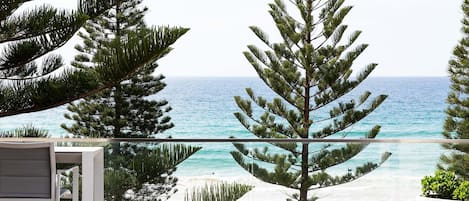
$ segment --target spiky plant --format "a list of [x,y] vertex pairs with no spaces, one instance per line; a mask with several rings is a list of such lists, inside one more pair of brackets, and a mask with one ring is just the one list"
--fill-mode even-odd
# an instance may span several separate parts
[[1,131],[0,134],[0,138],[10,138],[29,137],[40,137],[44,138],[45,137],[49,137],[49,134],[47,130],[37,128],[31,125],[26,125],[20,128],[17,128],[13,130],[5,131]]
[[192,189],[187,191],[185,196],[184,201],[235,201],[242,197],[243,195],[252,190],[253,186],[243,184],[222,182],[222,183],[211,184],[200,187],[196,187]]

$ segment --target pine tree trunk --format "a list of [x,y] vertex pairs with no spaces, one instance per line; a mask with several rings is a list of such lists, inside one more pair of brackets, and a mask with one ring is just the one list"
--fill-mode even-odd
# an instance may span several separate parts
[[[310,86],[311,79],[310,74],[311,62],[310,54],[306,54],[305,71],[304,95],[303,116],[303,124],[304,132],[302,138],[305,139],[309,139],[310,117],[310,90],[311,84]],[[302,155],[301,172],[300,201],[308,201],[308,187],[307,183],[309,175],[308,176],[309,148],[309,143],[302,143]],[[312,42],[311,36],[312,30],[312,16],[308,17],[310,18],[305,19],[306,28],[306,37],[305,39],[306,43],[311,44]],[[306,3],[306,8],[311,16],[313,5],[313,0],[308,0]]]
[[[118,138],[121,137],[121,129],[122,129],[120,125],[121,107],[121,98],[120,85],[118,85],[114,88],[116,88],[114,95],[114,105],[115,103],[114,110],[115,114],[113,122],[114,127],[113,134],[112,134],[114,138]],[[120,142],[114,142],[116,143],[112,143],[112,153],[115,155],[120,155],[121,148],[120,146]]]
[[[300,201],[307,201],[307,194],[308,188],[307,183],[309,175],[308,176],[309,164],[308,166],[309,159],[308,161],[309,155],[309,143],[303,143],[302,146],[302,153],[301,172]],[[308,139],[309,137],[309,130],[310,126],[309,122],[310,116],[309,112],[310,90],[309,92],[310,86],[310,82],[311,80],[308,74],[308,72],[306,72],[305,89],[305,95],[303,113],[303,122],[304,132],[302,138],[304,139]]]
[[[114,114],[113,124],[114,128],[113,130],[112,137],[117,138],[118,138],[122,137],[121,130],[120,118],[122,113],[121,112],[121,96],[120,85],[116,85],[115,88],[116,89],[113,95],[114,97],[114,104],[115,104],[114,108],[115,116]],[[119,142],[114,142],[116,143],[112,143],[112,153],[115,155],[120,155],[121,149],[121,143]]]
[[309,149],[308,148],[308,143],[304,143],[302,146],[302,156],[301,173],[301,177],[300,196],[300,201],[307,201],[307,195],[308,187],[306,184],[308,176],[308,153]]
[[[122,136],[121,135],[121,129],[120,119],[122,112],[121,113],[122,103],[122,96],[120,83],[119,83],[115,86],[115,90],[113,96],[114,96],[114,100],[115,106],[114,105],[115,110],[114,125],[113,137],[117,138]],[[118,0],[116,2],[116,26],[114,31],[115,31],[117,41],[120,42],[120,35],[121,37],[120,28],[120,18],[118,17],[120,14],[120,1]],[[116,55],[117,57],[120,55]]]
[[122,114],[122,97],[120,85],[119,84],[115,86],[115,90],[113,95],[114,97],[114,105],[115,103],[114,109],[115,113],[113,125],[114,125],[113,136],[113,137],[118,138],[123,137],[121,133],[122,126],[121,125],[120,119]]

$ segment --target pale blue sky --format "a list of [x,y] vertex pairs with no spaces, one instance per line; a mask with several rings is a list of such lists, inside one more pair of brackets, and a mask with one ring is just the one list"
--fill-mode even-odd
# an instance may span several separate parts
[[[462,16],[460,9],[461,0],[350,0],[345,3],[355,6],[345,22],[353,29],[359,29],[363,31],[360,41],[371,45],[362,55],[356,63],[357,68],[371,62],[376,62],[380,64],[372,76],[446,76],[447,64],[453,48],[461,36],[459,29]],[[248,26],[256,25],[275,36],[276,31],[268,13],[268,3],[274,0],[144,0],[144,4],[148,6],[150,10],[146,17],[147,24],[156,25],[177,25],[191,28],[190,32],[178,41],[173,52],[159,62],[160,66],[156,71],[169,77],[180,76],[256,76],[255,72],[244,58],[242,54],[248,44],[260,44],[256,37],[249,31]],[[75,4],[73,0],[41,0],[59,6],[67,7]],[[71,55],[71,50],[61,51]],[[74,46],[70,43],[65,49]]]

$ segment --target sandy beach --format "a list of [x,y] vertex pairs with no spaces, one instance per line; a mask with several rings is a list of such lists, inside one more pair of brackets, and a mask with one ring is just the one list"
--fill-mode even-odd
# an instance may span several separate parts
[[[309,195],[316,195],[322,201],[410,201],[417,201],[420,194],[420,177],[393,176],[391,175],[380,175],[371,173],[371,174],[347,184],[311,191]],[[250,176],[236,177],[197,176],[194,177],[180,177],[177,193],[171,197],[170,201],[180,201],[184,200],[184,196],[187,189],[207,184],[225,181],[249,184],[256,187],[237,201],[284,201],[292,194],[297,191],[277,185],[268,184]]]

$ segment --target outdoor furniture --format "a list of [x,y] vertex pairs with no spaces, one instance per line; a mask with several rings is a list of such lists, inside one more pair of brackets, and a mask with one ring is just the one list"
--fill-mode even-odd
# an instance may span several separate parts
[[[104,149],[101,147],[55,147],[56,163],[73,163],[75,164],[80,163],[82,167],[82,173],[81,184],[82,182],[81,197],[82,201],[104,201]],[[72,193],[77,197],[78,197],[78,194]]]
[[[63,198],[68,199],[74,201],[78,201],[79,195],[79,189],[78,191],[79,185],[79,166],[75,166],[67,170],[57,170],[57,175],[59,175],[57,178],[59,180],[57,189],[61,189],[61,190],[56,192],[56,196],[59,198]],[[60,184],[60,176],[63,173],[69,172],[71,171],[72,173],[72,192],[74,193],[70,193],[68,190],[64,191],[61,187]]]
[[[56,173],[56,160],[53,143],[0,143],[0,201],[55,201],[60,199],[61,191],[58,186],[59,180]],[[73,181],[74,185],[78,186],[78,179]],[[77,194],[77,192],[72,193]]]

